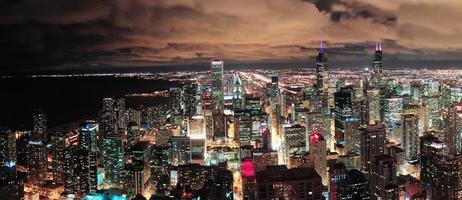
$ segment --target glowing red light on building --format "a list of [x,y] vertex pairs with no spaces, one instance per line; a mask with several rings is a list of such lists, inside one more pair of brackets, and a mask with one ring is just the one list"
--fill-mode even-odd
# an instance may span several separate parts
[[316,142],[324,140],[324,138],[321,134],[316,132],[312,132],[309,137],[311,143],[312,142]]
[[253,163],[252,159],[244,159],[241,163],[241,173],[242,177],[247,178],[253,178],[255,175],[254,167],[254,163]]

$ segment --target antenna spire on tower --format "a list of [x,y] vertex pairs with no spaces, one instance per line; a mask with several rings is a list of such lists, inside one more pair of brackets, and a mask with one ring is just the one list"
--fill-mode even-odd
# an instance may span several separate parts
[[382,51],[382,45],[379,41],[379,51]]
[[320,53],[323,53],[323,41],[321,38],[320,45]]

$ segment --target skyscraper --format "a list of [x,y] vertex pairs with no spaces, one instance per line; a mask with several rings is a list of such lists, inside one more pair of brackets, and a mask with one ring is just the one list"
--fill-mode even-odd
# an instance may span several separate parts
[[34,187],[41,187],[45,181],[47,169],[47,156],[46,145],[39,136],[34,136],[29,140],[28,145],[28,169],[29,167],[28,176],[28,180],[33,186]]
[[368,123],[371,124],[376,124],[378,121],[380,124],[381,120],[381,116],[380,113],[381,113],[380,94],[380,90],[374,89],[370,89],[372,90],[367,90],[367,109]]
[[371,166],[376,156],[384,154],[385,142],[385,130],[381,124],[376,124],[374,125],[369,125],[365,128],[360,128],[359,130],[361,134],[361,151],[362,171],[366,172],[366,177],[370,177]]
[[45,113],[41,110],[36,110],[33,115],[33,133],[36,134],[42,135],[46,133],[47,129],[47,118]]
[[326,56],[324,52],[323,41],[321,40],[320,46],[320,50],[318,55],[316,58],[316,93],[319,95],[323,95],[327,96],[328,84],[328,61]]
[[372,71],[371,80],[371,87],[374,88],[378,89],[382,89],[383,85],[383,68],[382,49],[382,44],[377,42],[375,50],[375,55],[374,59],[372,63],[372,68],[371,73]]
[[222,114],[223,110],[223,94],[224,96],[223,85],[224,65],[223,61],[218,60],[214,60],[211,62],[212,82],[212,110],[214,114]]
[[455,103],[453,104],[447,108],[444,119],[444,133],[445,137],[443,139],[444,142],[448,145],[449,153],[454,155],[462,153],[462,140],[461,136],[462,132],[462,103]]
[[310,162],[317,173],[321,176],[323,185],[327,185],[328,184],[327,171],[327,152],[326,141],[320,133],[312,132],[309,137],[310,155]]
[[419,143],[418,141],[419,137],[418,135],[419,129],[418,125],[419,119],[417,115],[411,114],[406,114],[402,115],[402,127],[403,131],[402,136],[403,134],[402,141],[402,147],[404,151],[406,161],[413,161],[418,160],[419,147]]
[[398,199],[399,195],[398,184],[397,186],[396,166],[393,158],[387,155],[379,155],[374,158],[371,169],[370,182],[370,187],[372,195],[372,199],[394,200]]
[[353,100],[354,90],[352,86],[348,86],[340,89],[340,91],[334,94],[335,101],[335,105],[333,113],[335,120],[335,136],[337,145],[341,145],[345,146],[348,152],[359,152],[359,136],[357,133],[358,123],[358,119],[353,113]]
[[98,150],[98,146],[97,135],[99,130],[97,122],[92,120],[88,120],[83,122],[79,130],[80,145],[83,150],[87,152],[88,156],[88,181],[88,185],[90,193],[96,192],[97,186],[97,166]]
[[189,137],[179,136],[172,136],[174,137],[170,137],[169,142],[171,150],[171,161],[173,166],[183,165],[190,164],[191,162],[191,144],[190,139]]
[[341,200],[367,200],[371,199],[370,196],[369,186],[368,182],[366,178],[362,172],[356,169],[352,169],[347,172],[346,171],[346,176],[344,179],[337,183],[337,194],[336,199]]

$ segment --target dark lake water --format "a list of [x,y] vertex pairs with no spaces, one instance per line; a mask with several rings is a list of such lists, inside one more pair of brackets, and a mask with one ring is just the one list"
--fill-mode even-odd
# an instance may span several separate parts
[[[160,80],[148,80],[135,77],[119,77],[106,76],[102,77],[61,77],[57,78],[53,77],[29,78],[22,77],[12,78],[0,78],[0,126],[6,126],[12,129],[27,129],[32,127],[32,114],[35,109],[42,109],[47,115],[49,127],[68,122],[79,121],[86,118],[96,118],[102,103],[102,98],[109,97],[122,97],[126,94],[148,92],[156,90],[163,90],[176,85],[178,83]],[[127,107],[136,107],[141,104],[146,105],[156,105],[168,102],[168,98],[158,97],[131,97],[126,99],[126,103]]]

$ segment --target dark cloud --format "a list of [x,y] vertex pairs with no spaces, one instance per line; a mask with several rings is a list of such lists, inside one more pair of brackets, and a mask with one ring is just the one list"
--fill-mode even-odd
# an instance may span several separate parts
[[330,19],[334,22],[338,22],[341,20],[345,20],[358,18],[369,19],[376,23],[391,25],[395,24],[397,17],[390,13],[374,5],[363,2],[352,0],[302,0],[306,2],[313,3],[319,11],[330,14]]

